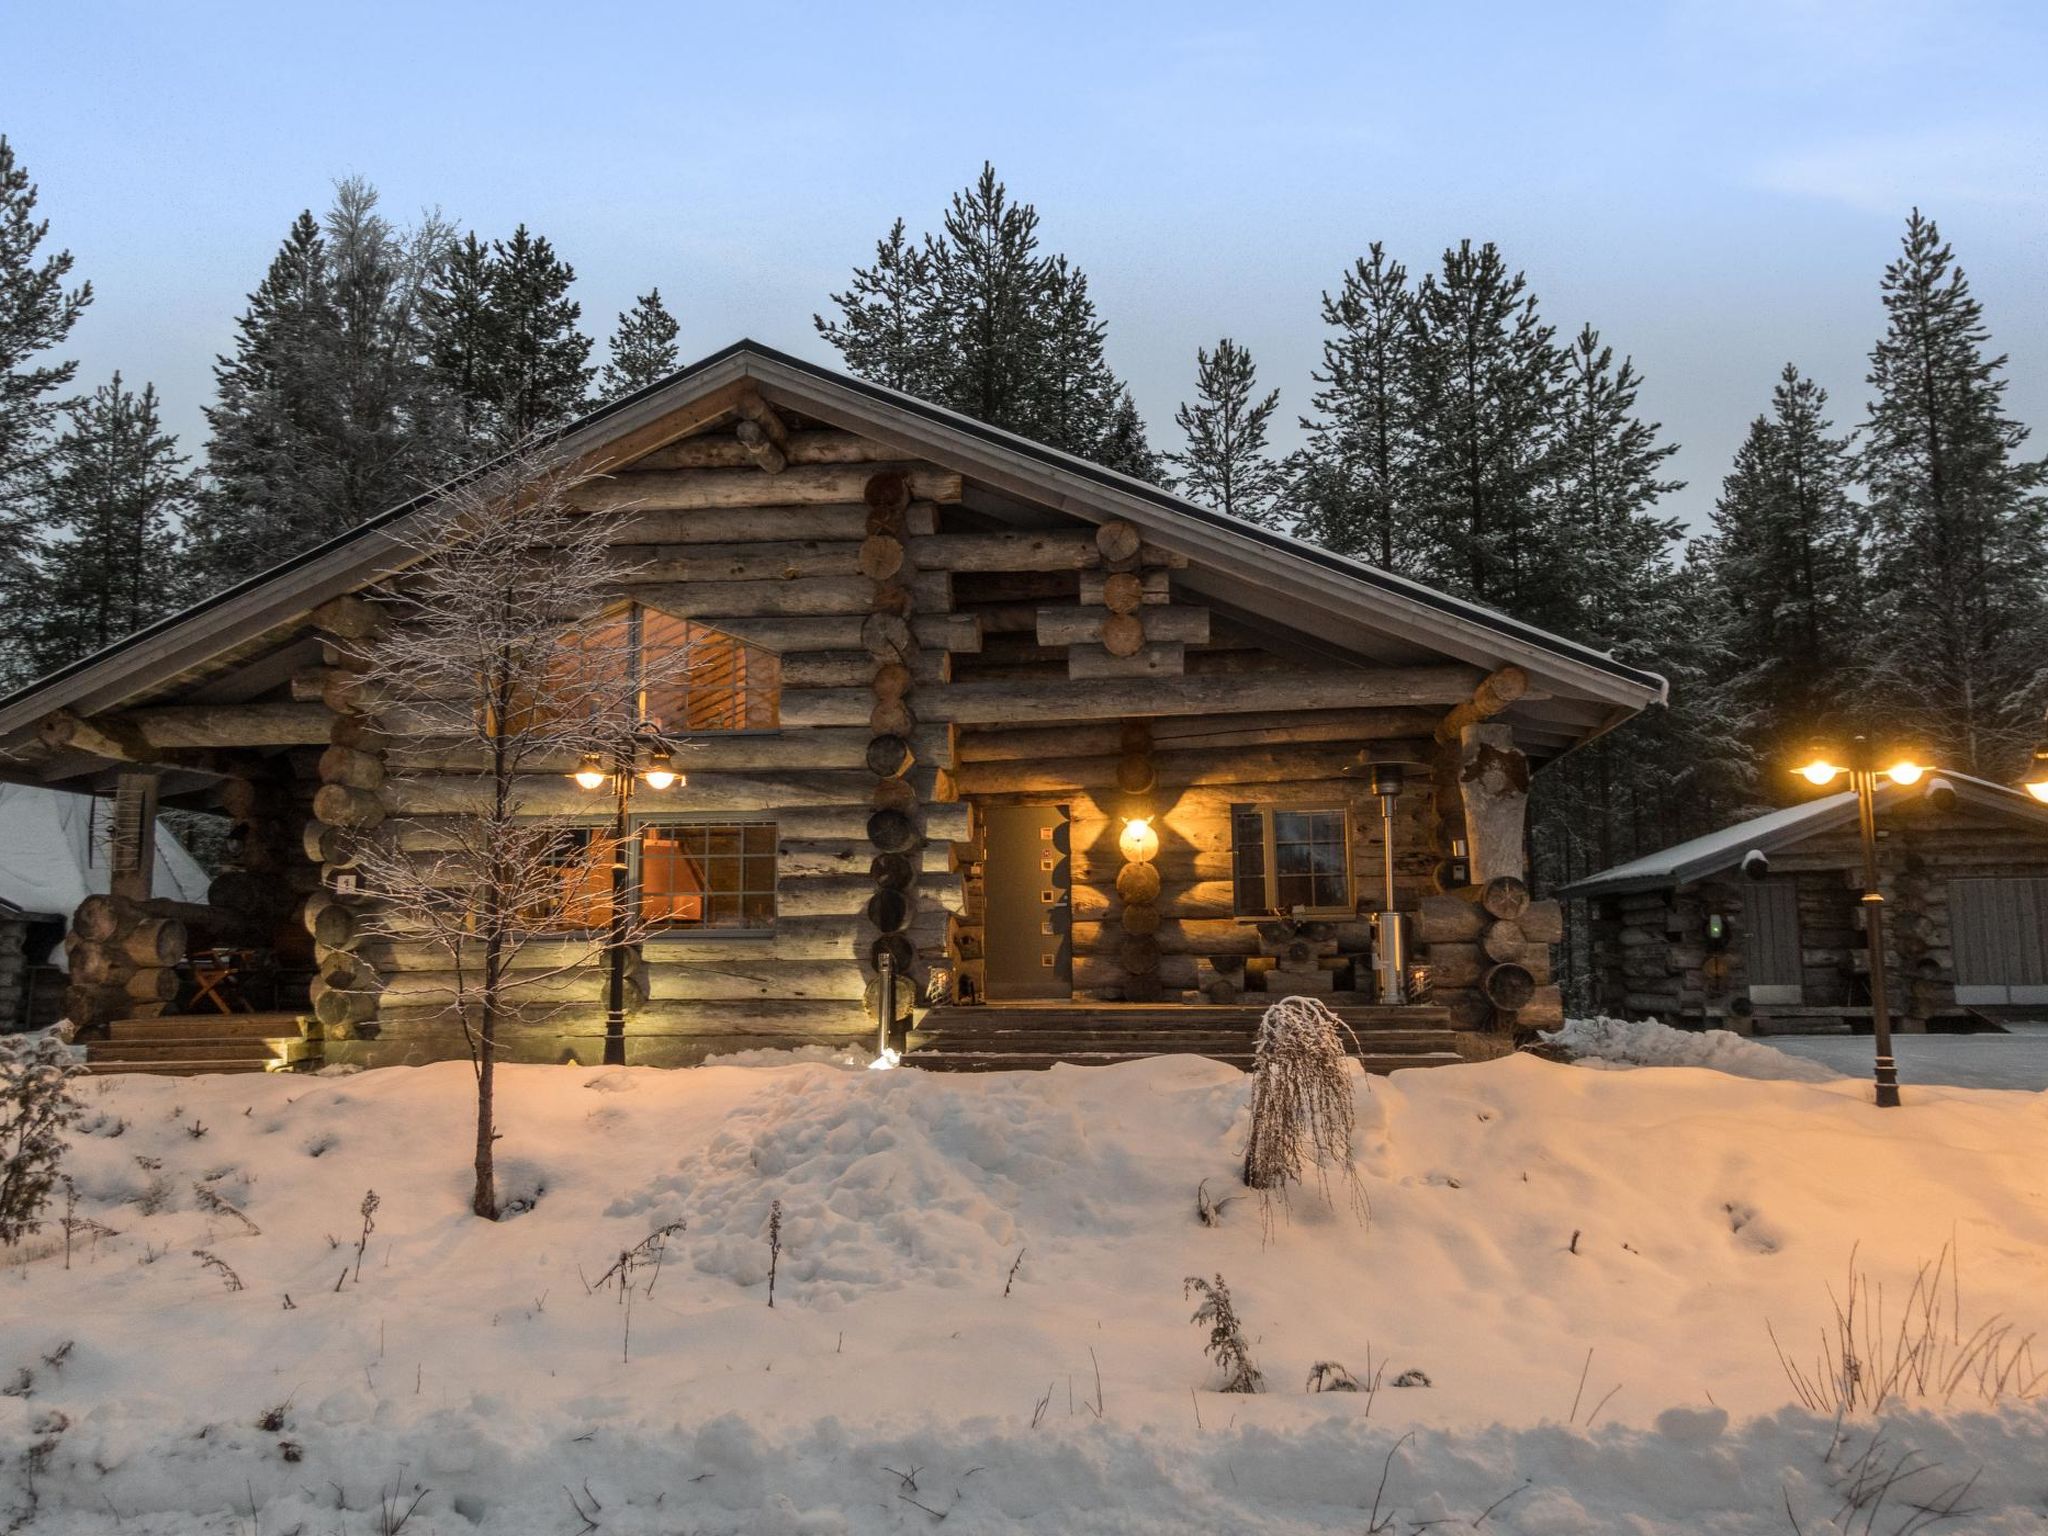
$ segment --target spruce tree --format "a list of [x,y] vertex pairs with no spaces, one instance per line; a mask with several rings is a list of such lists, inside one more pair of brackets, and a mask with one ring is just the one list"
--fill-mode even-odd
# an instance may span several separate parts
[[601,377],[601,393],[606,400],[615,400],[655,384],[677,370],[679,325],[664,306],[658,287],[637,298],[632,310],[622,313],[608,346],[609,358]]
[[472,231],[452,245],[432,297],[432,361],[454,404],[459,431],[466,442],[483,445],[492,439],[496,412],[487,380],[497,342],[492,290],[494,268],[491,249]]
[[1134,404],[1103,355],[1105,328],[1094,306],[1084,273],[1063,256],[1039,254],[1037,209],[1013,199],[987,163],[974,184],[953,195],[939,231],[912,246],[900,218],[877,246],[874,266],[856,269],[848,289],[832,296],[839,318],[813,317],[818,331],[861,376],[1134,475],[1151,479],[1159,470]]
[[814,313],[814,326],[856,374],[878,384],[928,400],[941,397],[940,359],[933,350],[939,339],[938,301],[929,262],[921,248],[907,238],[905,221],[899,217],[877,245],[873,266],[856,269],[848,290],[830,296],[841,317],[834,322]]
[[1212,351],[1197,348],[1197,402],[1181,404],[1175,419],[1188,442],[1184,452],[1167,456],[1178,471],[1178,490],[1229,515],[1267,526],[1280,526],[1286,477],[1266,448],[1269,424],[1278,402],[1278,389],[1257,396],[1255,365],[1249,351],[1225,336]]
[[1425,573],[1455,591],[1536,623],[1558,623],[1572,574],[1559,566],[1554,519],[1546,498],[1555,473],[1553,417],[1564,364],[1522,273],[1511,273],[1496,246],[1465,241],[1444,254],[1442,270],[1423,279],[1415,301],[1411,351],[1417,419],[1424,424],[1417,457],[1417,505],[1432,547]]
[[1417,458],[1420,446],[1413,373],[1414,301],[1406,268],[1376,243],[1344,274],[1337,292],[1322,295],[1322,320],[1332,333],[1322,343],[1323,365],[1311,376],[1320,387],[1311,400],[1316,414],[1300,419],[1307,441],[1292,461],[1302,537],[1393,571],[1414,573],[1426,565],[1429,547],[1417,504]]
[[43,489],[53,423],[69,402],[61,394],[76,376],[76,361],[51,359],[47,354],[64,343],[93,294],[89,283],[66,289],[74,258],[67,249],[37,256],[48,231],[48,221],[34,218],[38,192],[5,136],[0,136],[0,684],[22,680],[27,670],[28,640],[23,627],[31,607],[23,587],[35,508]]
[[33,623],[34,660],[39,671],[47,671],[97,651],[173,610],[177,603],[168,579],[176,560],[183,521],[196,501],[197,478],[162,427],[154,388],[146,383],[140,395],[126,388],[119,374],[72,410],[70,425],[55,444],[36,548],[39,579]]
[[1868,640],[1876,649],[1868,703],[1873,718],[1922,734],[1921,747],[1952,766],[1994,778],[2010,777],[2036,730],[2047,684],[2041,658],[2048,653],[2047,518],[2041,493],[2043,464],[2018,458],[2029,433],[2003,410],[2005,356],[1992,356],[1982,309],[1934,222],[1915,209],[1908,220],[1901,255],[1882,276],[1887,331],[1870,354],[1871,399],[1860,463],[1873,523],[1873,619]]
[[238,323],[235,350],[215,363],[217,399],[207,410],[209,487],[194,522],[190,577],[195,596],[224,587],[294,552],[353,528],[442,478],[462,455],[447,396],[429,359],[429,293],[444,263],[450,232],[436,216],[407,231],[394,227],[376,211],[377,195],[365,182],[339,182],[335,201],[323,222],[305,210],[295,221]]
[[483,387],[498,443],[507,446],[572,420],[586,409],[590,384],[596,370],[588,362],[593,343],[577,329],[581,306],[567,296],[575,276],[573,267],[558,258],[547,238],[533,235],[522,222],[509,241],[494,241],[489,286],[492,318],[491,345],[485,355]]
[[1859,512],[1851,495],[1852,451],[1848,437],[1833,435],[1825,390],[1788,363],[1773,390],[1771,410],[1753,421],[1717,500],[1707,551],[1714,579],[1711,605],[1737,669],[1720,683],[1762,763],[1783,765],[1815,735],[1839,734],[1852,727],[1854,683],[1869,636],[1864,623]]

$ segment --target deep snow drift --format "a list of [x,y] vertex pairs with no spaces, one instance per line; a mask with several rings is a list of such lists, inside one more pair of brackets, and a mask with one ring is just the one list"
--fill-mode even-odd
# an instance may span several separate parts
[[[1909,1453],[1927,1468],[1892,1486],[1875,1531],[1978,1473],[1948,1530],[2040,1533],[2048,1506],[2048,1409],[1935,1404],[1844,1429],[1796,1409],[1764,1324],[1810,1359],[1854,1248],[1891,1298],[1953,1236],[1967,1322],[2003,1312],[2024,1330],[2048,1324],[2048,1095],[1931,1088],[1880,1114],[1859,1082],[1750,1081],[1693,1067],[1594,1071],[1522,1058],[1359,1081],[1359,1147],[1370,1225],[1300,1192],[1268,1243],[1250,1198],[1199,1224],[1195,1193],[1237,1194],[1248,1079],[1200,1058],[976,1077],[874,1072],[819,1062],[677,1071],[502,1068],[503,1184],[532,1207],[496,1226],[466,1214],[471,1074],[461,1063],[330,1078],[93,1079],[70,1167],[86,1217],[119,1235],[74,1228],[69,1270],[54,1224],[0,1272],[0,1504],[41,1531],[382,1532],[415,1504],[408,1532],[919,1532],[1258,1532],[1412,1532],[1431,1519],[1492,1532],[1783,1532],[1849,1530],[1843,1502],[1859,1476]],[[1232,1288],[1270,1392],[1220,1396],[1182,1280],[1221,1273]],[[1347,1395],[1304,1392],[1311,1366],[1334,1359],[1358,1375],[1422,1371],[1432,1385]],[[600,1279],[628,1248],[675,1220],[688,1225],[634,1272],[630,1305]],[[772,1201],[784,1212],[774,1309],[766,1305]],[[365,1192],[380,1198],[356,1278]]]

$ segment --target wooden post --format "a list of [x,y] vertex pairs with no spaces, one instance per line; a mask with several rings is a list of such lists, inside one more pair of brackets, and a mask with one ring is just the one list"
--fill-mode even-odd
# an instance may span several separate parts
[[1480,886],[1497,877],[1526,878],[1525,829],[1529,779],[1528,761],[1515,744],[1511,726],[1475,723],[1460,730],[1458,779],[1462,794],[1472,885]]
[[152,895],[159,779],[154,772],[124,772],[118,775],[110,847],[111,895],[133,901],[147,901]]

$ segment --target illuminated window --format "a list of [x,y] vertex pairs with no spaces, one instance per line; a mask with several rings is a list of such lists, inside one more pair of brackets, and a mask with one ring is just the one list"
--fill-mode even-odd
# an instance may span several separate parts
[[557,834],[546,860],[554,874],[555,889],[549,902],[525,912],[525,920],[537,930],[574,932],[606,927],[611,920],[614,842],[608,832],[600,829],[572,828]]
[[1239,916],[1262,916],[1286,909],[1297,912],[1348,912],[1352,905],[1349,854],[1349,817],[1339,809],[1302,809],[1240,805],[1233,808],[1234,907]]
[[771,823],[721,824],[649,824],[640,836],[640,895],[643,917],[662,926],[685,929],[772,929],[776,915],[776,864],[777,828]]
[[[705,732],[777,729],[779,725],[780,659],[773,653],[697,623],[631,604],[566,637],[548,689],[557,710],[567,713],[579,698],[600,696],[620,702],[630,691],[634,710],[675,737]],[[509,712],[516,730],[532,729],[538,724],[528,705]],[[680,676],[671,658],[684,657]],[[660,679],[650,685],[646,679],[652,670]]]

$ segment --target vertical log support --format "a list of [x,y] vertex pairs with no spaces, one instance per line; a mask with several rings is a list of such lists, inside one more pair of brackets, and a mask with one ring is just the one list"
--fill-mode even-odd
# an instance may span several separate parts
[[384,615],[368,605],[329,615],[325,628],[345,642],[329,651],[334,670],[321,694],[334,714],[327,747],[318,761],[318,786],[302,829],[304,859],[294,871],[317,872],[300,911],[312,940],[316,967],[308,997],[321,1039],[342,1042],[373,1035],[384,978],[357,953],[361,939],[361,912],[369,897],[359,886],[356,867],[358,843],[385,821],[386,739],[363,708],[358,676],[362,643],[380,631]]
[[1458,732],[1458,780],[1464,811],[1473,890],[1493,919],[1480,936],[1481,950],[1489,963],[1480,983],[1495,1025],[1522,1037],[1561,1021],[1561,996],[1551,981],[1550,945],[1559,937],[1551,921],[1555,904],[1546,903],[1538,914],[1528,899],[1526,844],[1529,767],[1509,725],[1468,722]]
[[110,894],[132,902],[146,901],[152,896],[159,783],[158,774],[145,771],[124,771],[118,775],[114,805],[110,865]]
[[874,584],[870,613],[863,625],[863,639],[874,664],[868,765],[876,777],[868,836],[875,850],[869,867],[876,888],[865,909],[870,931],[863,934],[869,1015],[876,1022],[878,1053],[898,1048],[899,1030],[913,1016],[917,992],[929,970],[912,934],[918,915],[917,883],[924,841],[922,808],[916,786],[908,776],[916,761],[912,743],[918,719],[911,694],[918,649],[910,623],[914,602],[910,586],[901,579],[907,563],[910,483],[900,471],[885,471],[870,477],[865,486],[866,537],[857,556],[861,570]]
[[1121,904],[1118,919],[1121,935],[1116,958],[1123,973],[1122,991],[1126,1002],[1158,1002],[1163,994],[1160,959],[1158,898],[1163,884],[1156,862],[1158,835],[1152,820],[1157,773],[1149,721],[1134,719],[1123,722],[1117,780],[1120,814],[1114,826],[1123,863],[1115,881]]

